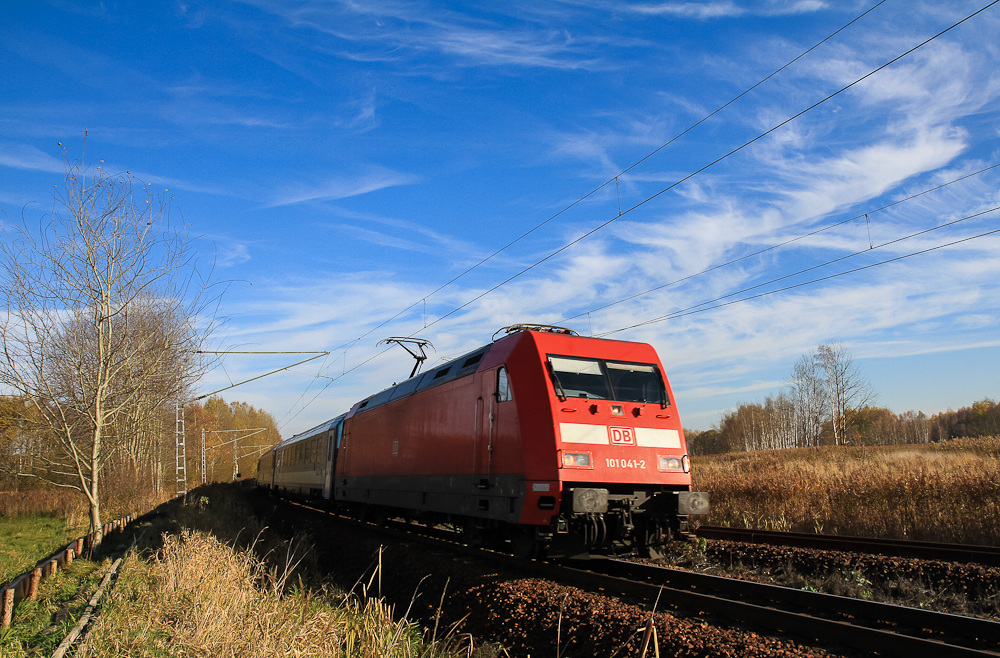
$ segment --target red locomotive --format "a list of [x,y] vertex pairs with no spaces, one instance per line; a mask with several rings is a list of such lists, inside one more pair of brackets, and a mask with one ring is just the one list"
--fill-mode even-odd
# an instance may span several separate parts
[[368,516],[399,516],[461,526],[473,542],[511,541],[517,553],[573,554],[588,551],[640,548],[655,554],[672,533],[686,533],[688,515],[707,512],[708,494],[691,492],[690,463],[681,424],[664,371],[653,348],[645,344],[582,337],[560,328],[521,325],[507,329],[507,336],[356,403],[350,412],[284,442],[261,457],[258,478],[263,486],[326,498]]

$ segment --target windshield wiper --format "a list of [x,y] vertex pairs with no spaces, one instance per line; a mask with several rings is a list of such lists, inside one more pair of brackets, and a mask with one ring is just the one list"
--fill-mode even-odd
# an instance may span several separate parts
[[567,396],[559,378],[551,362],[552,361],[547,361],[547,366],[550,376],[552,379],[555,390],[561,402],[566,402]]

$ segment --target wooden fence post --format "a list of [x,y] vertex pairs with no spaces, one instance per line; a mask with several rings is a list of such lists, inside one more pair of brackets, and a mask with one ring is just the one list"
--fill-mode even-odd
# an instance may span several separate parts
[[12,587],[7,589],[3,590],[2,600],[0,600],[0,627],[5,628],[9,628],[11,624],[13,608],[14,591]]
[[[15,594],[18,589],[24,590],[24,584],[21,580],[27,580],[27,591],[23,594],[32,601],[37,599],[40,582],[43,577],[54,575],[58,570],[61,561],[65,567],[70,566],[75,558],[82,556],[85,550],[92,554],[97,544],[97,533],[90,533],[72,541],[66,548],[13,581],[12,585],[0,591],[0,628],[9,628],[12,622]],[[111,522],[105,523],[102,527],[104,536],[116,531],[124,530],[135,518],[134,513]]]
[[30,600],[36,600],[40,581],[42,576],[42,570],[37,567],[32,570],[29,584],[28,595]]

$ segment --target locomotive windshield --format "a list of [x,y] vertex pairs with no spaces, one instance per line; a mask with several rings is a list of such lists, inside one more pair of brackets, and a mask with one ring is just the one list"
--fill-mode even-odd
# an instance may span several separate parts
[[569,397],[659,404],[665,407],[668,403],[664,384],[657,365],[609,361],[601,359],[588,359],[548,355],[548,363],[556,393],[561,397]]

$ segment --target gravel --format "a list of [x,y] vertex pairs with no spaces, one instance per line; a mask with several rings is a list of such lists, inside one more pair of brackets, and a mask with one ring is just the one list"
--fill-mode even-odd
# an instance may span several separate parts
[[[649,641],[648,655],[687,657],[702,656],[847,656],[853,653],[836,653],[789,639],[773,637],[717,619],[681,615],[665,611],[668,602],[663,600],[654,614],[650,606],[541,579],[488,563],[431,550],[417,543],[402,543],[333,519],[280,504],[267,521],[271,525],[286,524],[291,530],[304,530],[313,537],[321,569],[337,586],[387,598],[399,614],[418,621],[426,628],[428,637],[472,644],[476,656],[559,656],[563,658],[590,656],[640,656],[644,641]],[[646,630],[652,619],[655,638]]]

